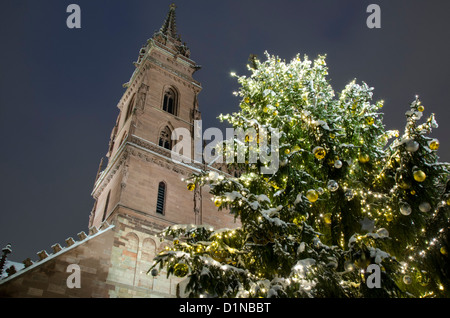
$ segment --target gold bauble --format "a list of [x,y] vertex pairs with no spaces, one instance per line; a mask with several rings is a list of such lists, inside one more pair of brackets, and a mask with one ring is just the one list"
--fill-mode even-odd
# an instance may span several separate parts
[[422,182],[425,181],[426,177],[426,175],[422,170],[418,170],[413,173],[413,174],[414,179],[418,182]]
[[405,190],[411,188],[411,182],[403,176],[400,176],[399,180],[398,178],[398,183],[399,187]]
[[316,147],[313,149],[313,153],[315,157],[319,160],[325,159],[323,158],[326,156],[326,152],[324,148],[319,146],[320,147]]
[[370,156],[367,154],[360,154],[359,157],[359,161],[362,163],[366,163],[370,160]]
[[361,268],[365,269],[369,265],[371,261],[370,260],[370,254],[366,255],[364,254],[366,253],[362,253],[362,255],[358,258],[356,259],[354,263],[360,268]]
[[374,123],[374,118],[372,117],[366,117],[366,123],[369,125],[373,125]]
[[331,225],[332,221],[331,217],[332,217],[331,213],[328,213],[324,215],[323,218],[324,222],[329,225],[330,223]]
[[195,184],[194,183],[190,183],[187,185],[187,189],[190,191],[193,191],[195,188]]
[[300,146],[296,145],[295,145],[292,150],[294,152],[300,151],[301,150]]
[[418,271],[416,274],[416,281],[422,286],[427,286],[429,284],[430,280],[430,278],[426,271]]
[[189,269],[188,265],[181,263],[177,263],[174,267],[173,274],[178,277],[183,277],[187,275],[189,271]]
[[317,201],[317,200],[319,196],[318,192],[315,190],[311,189],[307,191],[306,196],[309,201],[313,203],[313,202]]
[[414,190],[412,190],[410,191],[411,195],[415,195],[416,193],[416,191]]
[[249,103],[250,101],[251,100],[247,97],[244,99],[245,103]]
[[263,112],[266,113],[267,113],[269,109],[267,109],[269,108],[265,106],[263,109]]
[[434,139],[434,140],[430,142],[429,147],[431,150],[435,150],[434,151],[439,149],[440,144],[438,140],[436,139]]
[[389,222],[393,221],[393,215],[391,214],[386,214],[386,220]]
[[421,112],[425,111],[424,110],[424,106],[422,105],[421,105],[418,107],[418,111]]
[[447,250],[445,246],[444,246],[440,248],[440,253],[444,255],[447,255],[448,254]]
[[217,199],[214,201],[214,205],[217,207],[220,207],[222,203],[221,200]]
[[285,154],[289,154],[290,153],[290,149],[285,149]]

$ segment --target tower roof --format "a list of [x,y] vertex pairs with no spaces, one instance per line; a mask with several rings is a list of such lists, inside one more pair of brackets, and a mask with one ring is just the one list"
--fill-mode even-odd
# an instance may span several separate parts
[[160,30],[164,35],[169,36],[176,39],[180,37],[177,35],[176,20],[176,14],[175,12],[176,6],[173,2],[169,7],[170,8],[165,20]]
[[164,45],[169,48],[175,51],[176,53],[189,58],[190,54],[190,51],[186,44],[181,42],[181,36],[177,33],[176,20],[176,14],[175,12],[176,6],[173,2],[169,7],[169,11],[167,15],[161,28],[153,35],[152,39],[159,43]]

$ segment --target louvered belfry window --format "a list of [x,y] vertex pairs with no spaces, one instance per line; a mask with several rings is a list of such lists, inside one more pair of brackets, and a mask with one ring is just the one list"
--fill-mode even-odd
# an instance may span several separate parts
[[159,214],[164,214],[165,197],[166,191],[166,186],[164,182],[160,182],[158,188],[157,200],[156,207],[156,212]]
[[159,146],[163,147],[170,150],[171,148],[171,133],[170,129],[166,126],[162,131],[161,129],[159,140],[158,142]]
[[171,114],[176,115],[176,95],[174,90],[170,89],[169,89],[165,92],[163,102],[163,110]]

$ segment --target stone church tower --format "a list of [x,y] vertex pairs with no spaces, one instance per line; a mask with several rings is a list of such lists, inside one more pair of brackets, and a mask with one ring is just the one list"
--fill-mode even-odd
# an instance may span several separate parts
[[[177,128],[185,128],[194,136],[194,121],[201,119],[197,97],[202,89],[200,83],[193,79],[193,74],[200,68],[190,57],[190,51],[177,32],[175,14],[175,5],[172,4],[163,25],[140,50],[134,71],[118,104],[119,112],[109,143],[106,168],[100,164],[92,193],[95,203],[89,218],[89,233],[80,232],[78,241],[68,237],[65,248],[58,244],[52,246],[53,253],[49,254],[45,250],[38,252],[39,260],[35,262],[28,259],[23,262],[23,269],[15,268],[16,272],[0,280],[0,296],[17,297],[175,297],[180,295],[180,279],[173,277],[166,279],[165,272],[155,277],[147,274],[155,255],[166,247],[171,242],[161,241],[157,235],[165,227],[176,224],[206,224],[215,228],[235,227],[233,216],[225,211],[219,212],[212,202],[208,189],[198,187],[193,191],[188,191],[182,179],[206,168],[201,162],[177,163],[172,160],[170,151],[177,139],[171,140],[172,133]],[[67,283],[71,272],[67,269],[74,264],[80,267],[81,288],[69,288]],[[194,159],[195,149],[193,139],[190,159]]]

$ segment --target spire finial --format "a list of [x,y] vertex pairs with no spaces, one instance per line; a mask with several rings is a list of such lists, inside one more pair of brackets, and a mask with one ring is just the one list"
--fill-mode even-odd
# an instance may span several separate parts
[[177,38],[176,20],[175,11],[176,7],[175,3],[173,3],[169,5],[169,12],[160,30],[163,34],[168,35],[169,35],[173,38]]

